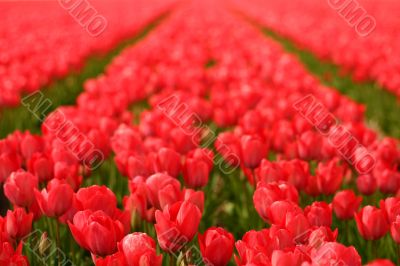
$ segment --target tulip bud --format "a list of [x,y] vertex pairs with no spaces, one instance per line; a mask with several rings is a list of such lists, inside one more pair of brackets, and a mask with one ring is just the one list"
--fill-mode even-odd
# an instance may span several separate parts
[[371,195],[376,191],[377,187],[377,183],[375,178],[370,174],[365,174],[367,175],[361,175],[357,178],[356,182],[358,190],[363,194],[366,195]]
[[344,190],[337,193],[336,194],[333,199],[332,205],[335,213],[338,218],[344,220],[349,220],[353,218],[355,213],[358,209],[362,201],[362,197],[357,197],[353,191],[351,190]]
[[372,206],[367,206],[363,208],[358,214],[355,214],[355,218],[358,229],[362,237],[368,240],[375,240],[380,238],[384,236],[388,232],[389,228],[389,223],[386,215],[384,211]]
[[197,232],[201,217],[201,212],[197,206],[188,201],[181,201],[169,206],[168,204],[162,212],[157,210],[155,214],[156,223],[155,226],[157,234],[157,238],[160,245],[163,250],[168,252],[173,253],[181,249],[185,245],[191,241]]
[[203,258],[206,265],[209,265],[206,263],[211,263],[211,265],[219,266],[223,266],[227,265],[229,261],[232,256],[234,244],[234,238],[232,234],[222,228],[210,227],[203,235],[199,234],[198,237],[200,249]]
[[268,149],[266,144],[265,141],[256,135],[244,135],[241,139],[241,154],[244,166],[248,168],[253,169],[259,166],[260,164],[262,159],[265,158],[268,152]]

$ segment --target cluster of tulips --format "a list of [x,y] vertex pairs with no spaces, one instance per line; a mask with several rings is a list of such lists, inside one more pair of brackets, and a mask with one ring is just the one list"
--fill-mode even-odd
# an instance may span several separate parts
[[[400,21],[394,10],[400,10],[399,2],[394,0],[379,2],[368,0],[346,1],[323,1],[319,2],[309,1],[305,2],[300,0],[292,1],[267,1],[253,0],[251,1],[233,1],[235,6],[242,12],[263,25],[293,40],[302,47],[310,50],[321,58],[330,60],[337,64],[346,72],[350,72],[355,80],[373,80],[392,93],[400,97],[400,70],[399,60],[400,56],[399,49],[400,41],[396,34],[399,30]],[[360,29],[368,29],[367,37],[360,33]]]
[[[173,14],[142,42],[125,50],[108,66],[104,74],[85,83],[85,91],[78,97],[76,105],[61,107],[47,117],[42,126],[42,135],[17,132],[0,141],[0,178],[5,195],[12,207],[0,221],[0,265],[27,265],[34,251],[46,256],[45,251],[28,249],[33,230],[48,231],[61,248],[53,259],[61,265],[68,256],[77,265],[83,265],[88,258],[98,266],[125,265],[202,265],[224,266],[229,264],[271,266],[362,265],[362,260],[370,266],[395,265],[391,261],[380,257],[379,250],[372,258],[359,255],[364,247],[384,237],[390,247],[400,243],[400,175],[400,150],[396,139],[380,137],[364,123],[364,107],[322,85],[292,56],[284,52],[280,46],[218,3],[194,0],[176,8]],[[314,95],[359,143],[368,149],[375,160],[375,167],[368,173],[358,174],[350,158],[342,158],[340,151],[292,106],[307,95]],[[104,168],[96,169],[80,156],[89,142],[102,153],[108,164],[115,165],[117,173],[110,170],[100,180],[94,175]],[[358,250],[339,241],[344,234],[351,234],[361,242]],[[210,209],[222,215],[241,213],[237,221],[227,221],[214,216]],[[342,231],[333,225],[355,223],[358,229]],[[350,141],[342,143],[340,150],[355,150]],[[227,191],[232,191],[233,196],[223,200],[219,199]],[[344,135],[338,132],[335,138],[344,139]],[[39,245],[48,235],[43,233]],[[77,262],[72,257],[81,254]],[[222,206],[211,206],[218,201]]]
[[[2,21],[0,28],[1,39],[0,44],[0,108],[19,105],[21,95],[35,91],[57,78],[64,77],[73,70],[79,71],[89,56],[103,54],[111,50],[116,44],[133,36],[142,28],[168,9],[173,1],[154,1],[150,3],[140,0],[125,0],[114,3],[97,2],[92,5],[86,1],[47,1],[31,3],[27,2],[17,3],[1,3],[0,14]],[[135,8],[136,19],[132,19],[131,8]],[[93,20],[92,16],[97,19],[93,24],[88,24]],[[90,25],[89,29],[84,25]],[[69,10],[66,7],[72,6]]]

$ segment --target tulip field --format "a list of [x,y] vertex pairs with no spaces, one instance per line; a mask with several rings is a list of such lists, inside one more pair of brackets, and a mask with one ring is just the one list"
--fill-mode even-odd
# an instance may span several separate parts
[[400,2],[393,0],[328,0],[324,1],[286,0],[129,0],[111,1],[89,0],[60,0],[56,1],[0,1],[0,232],[0,266],[52,265],[143,266],[362,266],[400,266]]

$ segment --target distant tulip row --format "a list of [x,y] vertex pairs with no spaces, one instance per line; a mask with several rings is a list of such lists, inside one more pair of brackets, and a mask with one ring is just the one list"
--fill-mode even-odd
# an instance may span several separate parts
[[[79,70],[89,56],[108,52],[118,43],[134,35],[140,29],[168,9],[173,1],[154,1],[150,2],[139,0],[124,0],[117,3],[111,2],[107,3],[99,1],[92,7],[102,14],[103,24],[107,25],[100,34],[94,36],[85,31],[80,25],[88,20],[88,16],[92,12],[83,4],[79,5],[69,12],[64,7],[68,1],[52,1],[12,3],[1,3],[0,14],[2,21],[0,28],[1,39],[0,44],[0,108],[20,105],[20,96],[26,93],[35,91],[48,84],[54,79],[64,77],[73,70]],[[132,19],[132,7],[134,9],[136,19]],[[92,26],[95,31],[98,23],[94,21]]]
[[355,80],[367,81],[371,80],[375,81],[380,85],[400,98],[400,41],[397,36],[400,29],[400,22],[396,12],[400,7],[399,2],[393,0],[381,2],[366,0],[356,0],[344,1],[340,0],[318,1],[303,1],[299,0],[271,1],[254,0],[248,1],[233,1],[235,6],[242,12],[263,25],[293,40],[302,47],[310,50],[322,59],[328,59],[339,65],[344,72],[350,72]]
[[[40,225],[43,231],[52,229],[43,226],[42,220],[57,223],[53,237],[60,242],[59,228],[66,230],[61,243],[69,243],[73,239],[81,249],[66,244],[62,250],[66,254],[83,254],[77,262],[82,266],[85,256],[99,266],[128,265],[170,265],[204,265],[224,266],[229,264],[271,266],[362,265],[361,250],[338,241],[341,235],[352,234],[365,244],[391,233],[390,246],[400,242],[400,199],[397,195],[400,188],[400,150],[396,139],[381,138],[363,122],[364,107],[322,85],[292,56],[284,52],[281,47],[215,2],[195,1],[184,4],[153,33],[136,46],[127,49],[109,65],[105,74],[86,82],[84,91],[78,98],[75,106],[57,108],[57,113],[63,113],[63,121],[69,121],[108,158],[112,159],[120,173],[101,177],[106,184],[85,186],[96,175],[86,163],[78,159],[64,139],[72,132],[60,130],[55,134],[49,127],[61,122],[53,115],[48,116],[42,126],[42,136],[16,132],[0,142],[0,177],[6,197],[14,207],[0,222],[0,264],[28,263],[21,249],[33,227]],[[294,108],[294,103],[310,94],[315,96],[322,105],[339,119],[346,131],[334,133],[336,138],[345,138],[344,132],[350,132],[357,141],[369,150],[377,163],[372,171],[359,175],[341,155],[340,151]],[[228,215],[239,210],[255,210],[259,217],[241,216],[239,221],[209,219],[211,209]],[[223,202],[244,202],[237,199],[246,198],[248,205],[230,205],[213,206],[227,190],[235,190],[232,198],[224,198]],[[359,232],[339,231],[332,225],[335,217],[340,224],[355,220]],[[380,250],[368,265],[395,265],[388,260],[379,259]],[[239,174],[227,174],[217,162],[222,160]],[[128,180],[129,193],[121,196],[116,184],[125,185]],[[354,150],[353,142],[345,141],[339,148]],[[83,146],[77,138],[72,148],[79,151]],[[244,220],[245,224],[259,224],[235,231]],[[373,206],[364,204],[363,199],[374,199]]]

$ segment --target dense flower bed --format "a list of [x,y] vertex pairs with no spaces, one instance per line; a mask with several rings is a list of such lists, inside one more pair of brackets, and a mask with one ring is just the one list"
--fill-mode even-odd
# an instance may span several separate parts
[[399,2],[393,0],[380,2],[369,0],[347,1],[303,1],[299,0],[273,1],[262,1],[258,0],[244,1],[237,1],[233,0],[235,8],[267,27],[297,42],[300,46],[310,50],[323,59],[328,59],[339,65],[343,70],[352,74],[355,80],[373,80],[383,87],[400,97],[400,55],[399,51],[400,41],[398,35],[400,24],[399,16],[395,15],[400,11]]
[[[75,1],[4,2],[0,4],[0,14],[2,21],[0,28],[0,107],[20,105],[20,96],[25,93],[32,92],[47,84],[53,79],[65,76],[72,70],[78,70],[89,56],[104,53],[110,50],[118,43],[132,36],[140,29],[169,8],[174,1],[154,1],[150,3],[140,0],[124,0],[117,3],[110,3],[102,1],[96,2],[92,5],[85,1],[78,5],[72,5]],[[132,19],[131,9],[135,9],[135,19]]]
[[[153,33],[136,46],[127,49],[113,61],[102,76],[88,81],[75,106],[61,107],[47,117],[42,126],[42,136],[16,132],[0,142],[0,177],[6,197],[14,207],[0,221],[1,238],[0,261],[2,265],[28,263],[22,251],[31,259],[35,252],[47,258],[43,243],[49,236],[62,248],[49,258],[60,263],[70,258],[76,265],[84,265],[90,259],[97,265],[168,265],[226,265],[234,262],[238,265],[363,265],[394,265],[388,260],[372,260],[381,257],[395,258],[393,247],[400,242],[400,199],[396,196],[400,187],[400,175],[398,168],[400,153],[397,140],[381,137],[363,123],[364,107],[322,85],[292,56],[284,52],[280,46],[214,2],[196,1],[182,6]],[[364,157],[366,149],[374,160],[373,168],[360,167],[356,162]],[[47,231],[39,236],[39,249],[31,250],[32,232]],[[376,243],[386,248],[377,250]],[[95,168],[105,159],[100,169]]]

